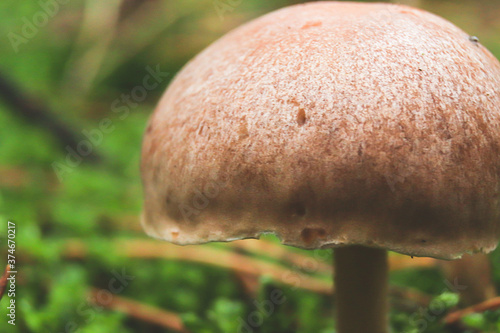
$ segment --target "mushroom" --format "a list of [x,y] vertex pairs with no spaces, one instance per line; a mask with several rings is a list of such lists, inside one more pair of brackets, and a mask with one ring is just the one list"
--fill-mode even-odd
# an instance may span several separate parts
[[309,249],[334,248],[336,302],[338,332],[387,332],[387,251],[446,259],[459,258],[463,253],[488,252],[495,248],[500,234],[499,213],[500,135],[500,63],[486,48],[448,21],[427,12],[402,5],[337,2],[316,2],[284,8],[258,18],[230,32],[209,46],[186,65],[171,83],[151,118],[144,138],[141,166],[145,200],[142,224],[148,235],[182,245],[260,237],[264,233],[275,233],[284,244]]
[[456,290],[460,295],[460,304],[463,306],[472,306],[483,302],[497,295],[494,282],[492,278],[492,268],[490,262],[490,258],[485,254],[477,254],[473,256],[465,255],[460,259],[452,261],[441,261],[440,266],[445,277],[450,282],[456,281],[464,287]]

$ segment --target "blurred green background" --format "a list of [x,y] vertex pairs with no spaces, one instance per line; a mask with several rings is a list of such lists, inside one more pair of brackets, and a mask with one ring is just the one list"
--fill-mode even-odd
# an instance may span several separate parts
[[[11,298],[4,296],[0,303],[0,332],[324,332],[334,332],[331,294],[330,251],[307,251],[281,246],[271,235],[260,242],[253,241],[182,248],[147,238],[138,225],[142,196],[138,165],[142,136],[148,117],[171,79],[188,60],[221,35],[244,22],[276,9],[300,1],[228,0],[61,0],[21,1],[5,0],[0,3],[0,215],[0,265],[7,264],[7,220],[16,223],[16,264],[16,326],[8,324],[7,309]],[[493,309],[465,316],[454,325],[444,325],[444,317],[468,305],[464,298],[458,305],[460,289],[450,288],[449,282],[455,280],[444,265],[433,260],[420,260],[391,254],[391,323],[395,332],[500,332],[500,312]],[[409,1],[405,2],[443,16],[479,39],[499,58],[500,54],[500,1]],[[492,264],[491,274],[481,268],[473,272],[482,286],[500,288],[500,253],[498,249],[487,258]],[[144,78],[152,69],[167,73],[153,89],[140,89]],[[80,159],[70,154],[85,139],[95,141],[86,147],[90,154]],[[276,293],[280,294],[279,302],[268,303]]]

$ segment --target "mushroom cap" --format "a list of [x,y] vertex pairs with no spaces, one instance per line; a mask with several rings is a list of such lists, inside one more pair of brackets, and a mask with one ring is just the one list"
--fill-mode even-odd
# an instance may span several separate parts
[[147,234],[178,244],[191,244],[259,237],[263,233],[274,233],[287,245],[313,249],[355,244],[386,249],[410,255],[454,259],[466,252],[489,252],[495,248],[500,234],[499,207],[500,137],[500,63],[484,46],[448,21],[422,10],[400,5],[339,2],[317,2],[283,8],[256,19],[230,32],[209,46],[186,65],[171,83],[151,118],[144,138],[141,166],[145,200],[142,224]]

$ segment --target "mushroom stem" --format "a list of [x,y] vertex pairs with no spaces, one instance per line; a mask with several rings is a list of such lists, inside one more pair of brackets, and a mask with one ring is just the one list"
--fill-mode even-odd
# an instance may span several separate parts
[[388,333],[388,303],[387,299],[388,281],[388,274],[387,251],[363,246],[347,246],[334,249],[335,271],[335,284],[337,333]]

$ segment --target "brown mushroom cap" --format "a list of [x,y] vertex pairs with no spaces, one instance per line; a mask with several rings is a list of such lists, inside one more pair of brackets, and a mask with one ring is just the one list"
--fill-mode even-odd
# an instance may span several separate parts
[[258,237],[263,233],[274,233],[286,244],[304,248],[323,248],[354,244],[383,248],[405,254],[452,259],[466,252],[488,252],[495,248],[500,232],[499,205],[500,143],[500,63],[476,40],[446,20],[421,10],[399,5],[338,2],[319,2],[287,7],[254,20],[229,33],[208,47],[184,67],[173,81],[152,116],[143,142],[142,167],[145,201],[142,224],[149,235],[179,244],[190,244]]

